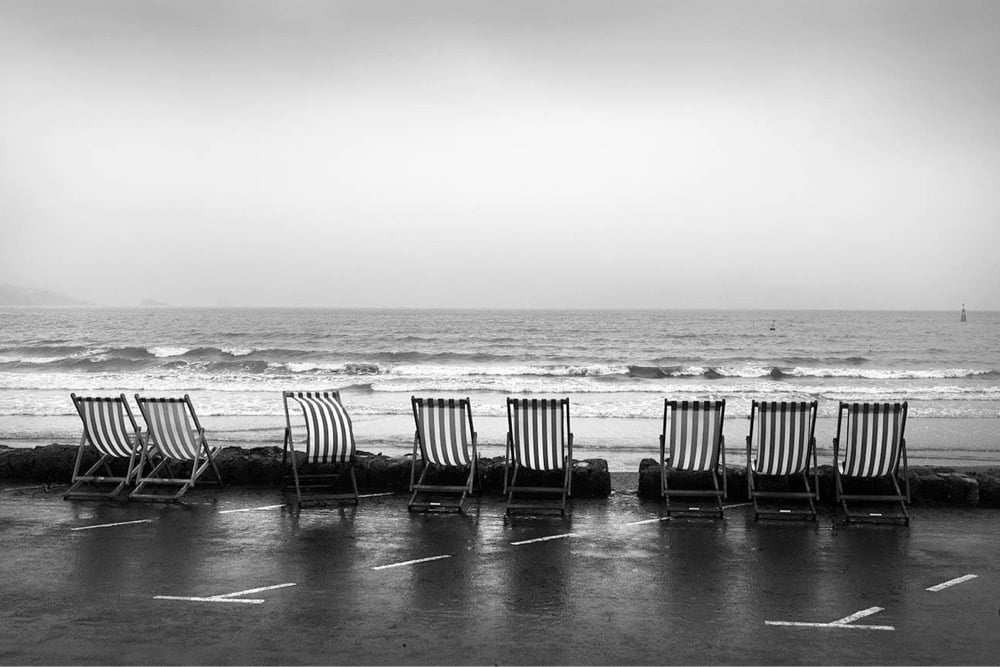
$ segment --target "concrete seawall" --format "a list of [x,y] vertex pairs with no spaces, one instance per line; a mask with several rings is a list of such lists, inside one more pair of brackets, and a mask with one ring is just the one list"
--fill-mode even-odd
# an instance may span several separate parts
[[[908,471],[912,505],[932,506],[1000,507],[1000,468],[965,470],[945,467],[911,466]],[[639,467],[638,494],[643,499],[661,499],[660,485],[661,467],[657,461],[648,458],[642,460]],[[745,467],[727,467],[728,502],[747,499],[747,472]],[[835,480],[832,466],[822,464],[818,469],[820,502],[833,504],[835,497]],[[709,483],[705,474],[692,474],[672,473],[670,478],[671,488],[703,488]],[[869,481],[852,481],[846,493],[890,493],[891,483],[886,480]],[[784,491],[789,490],[802,491],[801,480],[779,480],[766,481],[759,485],[762,490]]]
[[[70,484],[78,446],[53,444],[28,449],[0,447],[0,479],[12,479],[49,484]],[[284,486],[288,466],[282,464],[282,449],[274,446],[253,448],[225,447],[215,456],[224,484],[231,485]],[[409,457],[391,457],[359,451],[356,460],[356,476],[361,492],[407,492],[410,483],[411,463]],[[611,492],[611,479],[606,460],[601,459],[586,459],[573,462],[573,497],[607,497]],[[502,457],[480,458],[479,468],[482,493],[490,495],[502,494],[504,461]],[[463,484],[465,478],[459,471],[446,471],[442,474],[429,477],[428,481],[434,483]],[[85,470],[97,460],[97,453],[89,447],[85,452],[81,470]],[[111,463],[113,472],[118,475],[125,475],[127,462],[117,460]],[[542,476],[521,474],[518,482],[537,483],[543,481]],[[546,476],[547,485],[561,485],[561,472]]]
[[[954,468],[921,466],[908,469],[912,505],[1000,508],[1000,467],[965,470]],[[52,444],[29,449],[0,447],[0,478],[47,484],[66,484],[70,482],[77,449],[75,445]],[[228,485],[281,487],[284,483],[287,467],[283,466],[281,449],[277,447],[226,447],[215,457],[224,481]],[[359,487],[364,492],[406,492],[410,477],[410,458],[358,452],[356,470]],[[573,496],[579,498],[609,497],[612,487],[608,464],[603,458],[574,461],[573,480]],[[636,492],[641,499],[655,500],[660,498],[660,466],[654,459],[642,459],[637,474],[627,473],[628,483],[615,485],[616,491]],[[503,457],[480,459],[480,481],[484,495],[500,495],[503,487]],[[744,467],[728,467],[727,472],[728,502],[737,502],[747,498],[746,471]],[[832,503],[835,497],[833,468],[826,465],[819,467],[820,502]],[[705,485],[705,477],[673,473],[671,479],[678,489],[693,484]],[[852,492],[887,493],[888,482],[851,486]],[[446,483],[462,483],[461,475],[444,475],[435,481]],[[96,460],[96,453],[88,449],[83,460],[84,469]],[[122,461],[115,461],[112,466],[114,473],[123,475],[125,471]],[[766,487],[776,491],[789,488],[780,480]],[[561,484],[557,474],[548,483]],[[523,477],[524,481],[541,481]]]

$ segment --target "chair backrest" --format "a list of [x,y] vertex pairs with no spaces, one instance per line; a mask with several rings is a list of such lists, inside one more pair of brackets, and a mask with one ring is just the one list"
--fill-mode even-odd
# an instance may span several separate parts
[[195,460],[200,456],[201,428],[188,395],[181,398],[144,398],[136,394],[135,399],[146,423],[151,445],[165,457],[176,460]]
[[[79,397],[71,393],[71,399],[82,420],[86,440],[102,454],[114,457],[130,457],[135,450],[138,440],[139,428],[123,394],[117,397]],[[124,421],[127,415],[129,425]]]
[[292,427],[288,406],[288,398],[292,399],[301,407],[306,427],[305,451],[308,463],[345,463],[355,454],[355,443],[352,422],[341,401],[339,391],[284,391],[283,398],[286,416],[286,423],[290,432]]
[[424,460],[438,465],[466,466],[472,461],[471,444],[474,430],[469,399],[418,398],[411,397],[417,437]]
[[843,462],[842,473],[854,477],[878,477],[893,473],[897,470],[904,445],[904,431],[907,412],[907,403],[856,403],[840,402],[837,429],[838,448]]
[[569,399],[515,399],[507,397],[509,437],[513,446],[513,456],[517,463],[530,469],[539,470],[563,469],[566,453],[567,437],[571,435],[570,424]]
[[808,469],[813,447],[818,402],[754,401],[751,406],[750,429],[750,441],[756,452],[756,459],[751,460],[752,469],[760,475],[792,475]]
[[718,463],[722,439],[725,400],[709,401],[673,401],[666,399],[664,409],[663,436],[669,443],[671,465],[677,470],[696,471],[709,471],[715,469]]

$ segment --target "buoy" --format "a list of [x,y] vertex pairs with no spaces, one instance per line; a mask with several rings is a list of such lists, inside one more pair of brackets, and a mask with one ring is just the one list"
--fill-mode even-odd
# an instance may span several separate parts
[[962,322],[966,322],[967,320],[966,311],[964,303],[963,304],[961,312],[961,316],[960,321]]

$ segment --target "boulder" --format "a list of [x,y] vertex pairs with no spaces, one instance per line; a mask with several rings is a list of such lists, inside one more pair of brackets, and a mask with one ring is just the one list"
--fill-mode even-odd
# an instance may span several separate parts
[[1000,470],[990,470],[982,472],[974,472],[969,474],[978,483],[979,493],[979,506],[986,507],[1000,507]]
[[[640,498],[652,500],[659,500],[663,498],[661,491],[661,467],[658,461],[646,457],[640,462],[639,471],[638,494]],[[727,503],[741,502],[747,498],[747,486],[746,469],[742,467],[726,467],[725,472],[726,477]],[[671,471],[668,480],[670,488],[683,489],[712,489],[712,482],[710,473],[705,472],[699,473]]]

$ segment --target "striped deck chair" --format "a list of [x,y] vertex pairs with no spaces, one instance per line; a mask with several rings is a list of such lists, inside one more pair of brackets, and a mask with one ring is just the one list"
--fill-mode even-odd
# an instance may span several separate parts
[[[473,424],[469,398],[459,399],[425,398],[410,397],[416,426],[411,464],[410,489],[412,494],[407,509],[456,509],[461,512],[466,496],[473,493],[478,477],[477,437]],[[449,469],[458,469],[466,473],[465,484],[430,484],[427,479],[428,473],[439,474]],[[444,500],[432,501],[432,497],[446,496],[460,494],[456,502],[449,502]],[[415,478],[419,452],[422,469],[419,479]]]
[[[359,497],[355,471],[355,444],[352,422],[341,401],[339,391],[330,390],[326,391],[284,391],[283,396],[286,424],[283,452],[283,465],[290,453],[296,505],[300,508],[306,503],[349,500],[357,505]],[[296,452],[289,406],[290,399],[301,408],[305,424],[305,436],[302,442],[305,456],[300,458]],[[347,492],[337,490],[345,473],[349,477],[351,491]]]
[[[755,517],[805,516],[811,520],[817,519],[814,500],[818,500],[818,475],[814,433],[818,402],[754,401],[751,406],[750,432],[746,440],[748,494],[754,505]],[[796,475],[801,477],[804,491],[761,490],[758,486],[758,478],[785,478],[789,483]],[[761,509],[757,499],[776,499],[807,500],[809,509]],[[813,488],[809,482],[810,470],[813,481]]]
[[[63,499],[90,498],[112,498],[128,486],[136,472],[136,456],[143,446],[141,431],[131,411],[124,394],[117,397],[80,397],[71,392],[71,399],[83,423],[83,430],[73,470],[71,487],[63,495]],[[88,445],[96,450],[100,458],[84,472],[79,473],[85,450]],[[113,474],[110,466],[111,460],[128,460],[125,476]],[[101,488],[109,484],[113,485],[110,490]],[[94,474],[103,468],[104,475]]]
[[[688,506],[683,510],[675,510],[676,515],[716,515],[721,518],[723,514],[722,500],[727,496],[723,426],[724,422],[725,400],[709,401],[674,401],[667,399],[664,405],[663,431],[660,438],[661,491],[665,499],[667,517],[671,515],[671,496],[713,498],[715,507]],[[671,472],[699,472],[711,474],[712,489],[670,488],[668,482]],[[721,473],[722,489],[718,482]]]
[[[507,448],[504,469],[504,492],[507,496],[506,513],[510,514],[514,510],[541,511],[558,510],[562,516],[566,511],[566,502],[572,491],[572,450],[573,436],[570,425],[569,399],[516,399],[507,397],[508,425]],[[522,469],[537,477],[546,477],[548,473],[563,471],[562,486],[526,485],[518,485],[518,476]],[[558,506],[537,503],[517,502],[514,497],[515,493],[546,496],[557,495],[561,498]]]
[[[136,500],[176,502],[195,484],[207,470],[211,469],[219,486],[223,485],[221,476],[213,458],[217,450],[209,447],[202,427],[193,408],[189,395],[185,394],[183,398],[143,398],[138,393],[134,397],[147,426],[147,446],[143,449],[137,474],[137,485],[128,498]],[[190,465],[190,476],[174,476],[173,464]],[[154,490],[165,487],[169,490],[164,494]],[[149,471],[145,472],[147,464],[151,466]],[[170,493],[172,487],[177,489]]]
[[[833,441],[837,500],[841,503],[847,522],[853,519],[873,521],[888,520],[909,524],[909,517],[905,506],[910,500],[907,460],[904,432],[908,405],[904,403],[839,403],[837,434]],[[881,480],[887,478],[891,481],[894,494],[847,494],[844,490],[844,480]],[[847,500],[899,504],[899,514],[884,515],[876,512],[860,514],[850,513]],[[897,480],[901,463],[905,493],[900,488]]]

